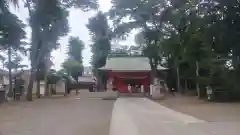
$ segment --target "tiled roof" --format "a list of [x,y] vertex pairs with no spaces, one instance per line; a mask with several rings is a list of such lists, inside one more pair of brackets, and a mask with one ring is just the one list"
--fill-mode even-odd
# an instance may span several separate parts
[[[107,59],[106,64],[104,67],[98,68],[101,70],[105,70],[122,71],[150,71],[151,69],[149,62],[149,59],[146,57],[112,57]],[[158,70],[165,70],[168,68],[165,68],[159,65]]]

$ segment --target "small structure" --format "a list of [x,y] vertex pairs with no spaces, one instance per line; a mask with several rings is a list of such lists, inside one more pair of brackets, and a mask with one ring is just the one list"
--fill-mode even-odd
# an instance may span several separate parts
[[[25,96],[27,92],[27,88],[29,83],[30,74],[30,70],[22,70],[13,74],[15,75],[13,76],[17,76],[23,79],[24,83],[24,89],[23,93]],[[32,92],[35,94],[37,90],[36,89],[36,85],[37,87],[36,82],[35,80],[33,84],[33,88]]]
[[[98,68],[101,70],[107,71],[108,77],[108,84],[109,84],[113,85],[111,86],[113,90],[116,90],[121,93],[136,93],[141,92],[141,87],[145,88],[144,89],[144,92],[148,91],[149,92],[150,81],[151,77],[150,73],[151,69],[149,62],[149,59],[146,57],[113,57],[107,59],[106,64],[104,67]],[[158,70],[166,70],[166,68],[160,66],[159,65]],[[130,88],[128,88],[129,84],[131,86],[131,90],[127,90]]]
[[89,76],[89,77],[93,75],[92,72],[92,68],[90,67],[84,67],[83,77],[84,76]]
[[9,85],[9,80],[8,71],[1,69],[0,70],[0,84],[3,85]]
[[89,76],[80,76],[78,77],[78,81],[75,85],[74,83],[73,89],[80,89],[85,90],[94,91],[93,88],[93,87],[96,83],[96,82],[93,77]]
[[45,82],[44,81],[40,81],[40,95],[42,95],[43,96],[45,92]]

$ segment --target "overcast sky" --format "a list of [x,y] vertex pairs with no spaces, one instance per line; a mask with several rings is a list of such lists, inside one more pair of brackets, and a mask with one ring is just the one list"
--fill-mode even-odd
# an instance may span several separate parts
[[[66,50],[66,46],[68,43],[68,37],[71,36],[77,36],[82,40],[84,41],[85,45],[85,49],[83,52],[83,61],[84,66],[90,66],[91,53],[89,45],[91,42],[90,36],[87,28],[86,27],[87,22],[88,24],[88,19],[96,14],[92,11],[88,12],[82,12],[81,10],[77,9],[70,9],[69,21],[70,31],[68,36],[62,38],[60,41],[61,46],[56,50],[52,52],[52,60],[54,64],[54,68],[56,69],[60,69],[61,68],[61,64],[66,58],[66,53],[65,55]],[[20,9],[12,9],[12,11],[16,13],[19,18],[25,22],[25,24],[28,24],[27,20],[28,18],[28,12],[26,8],[25,9],[22,3],[20,3],[19,8]],[[104,12],[108,11],[111,7],[111,3],[109,2],[112,0],[99,0],[100,8],[103,12]],[[134,44],[134,36],[130,36],[123,44],[127,44],[130,45]],[[26,28],[26,29],[28,36],[28,41],[30,38],[30,28]],[[24,58],[24,59],[23,63],[29,65],[29,61],[28,58]]]

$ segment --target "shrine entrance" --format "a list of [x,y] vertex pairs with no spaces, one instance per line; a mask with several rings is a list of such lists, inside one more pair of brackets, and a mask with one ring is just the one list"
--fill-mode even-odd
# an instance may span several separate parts
[[112,84],[115,89],[121,93],[137,93],[144,92],[148,89],[149,85],[150,77],[148,72],[109,72],[109,78],[112,80]]

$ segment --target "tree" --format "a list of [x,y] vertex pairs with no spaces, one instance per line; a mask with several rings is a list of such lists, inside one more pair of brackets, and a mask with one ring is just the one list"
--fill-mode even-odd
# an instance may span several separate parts
[[111,47],[112,32],[108,24],[107,18],[106,15],[101,12],[98,12],[94,17],[90,18],[88,23],[87,26],[90,32],[93,44],[91,46],[91,50],[93,54],[91,63],[93,67],[93,72],[96,76],[98,82],[97,83],[97,88],[100,89],[102,82],[98,69],[106,64],[106,60],[109,53],[110,53]]
[[[204,87],[207,85],[211,84],[211,80],[216,69],[220,69],[223,71],[225,63],[220,64],[223,59],[229,59],[228,56],[233,56],[234,65],[237,73],[238,49],[240,49],[233,44],[229,45],[230,41],[234,41],[234,43],[238,44],[238,26],[234,26],[239,21],[237,16],[239,9],[239,2],[227,1],[228,2],[222,0],[218,1],[213,0],[207,1],[191,1],[191,2],[183,0],[178,1],[172,0],[165,1],[151,0],[144,1],[138,0],[133,1],[121,0],[112,0],[113,6],[109,13],[110,17],[114,23],[114,31],[117,36],[125,35],[133,29],[140,28],[141,32],[136,37],[137,44],[143,47],[143,54],[148,57],[153,71],[155,71],[157,65],[163,63],[171,69],[176,70],[177,82],[178,88],[180,88],[181,78],[187,79],[186,77],[194,79],[198,95],[200,95],[199,87]],[[191,70],[195,68],[195,73]],[[228,31],[228,35],[226,35],[226,31]],[[208,80],[208,82],[204,81],[201,80]]]
[[3,10],[3,8],[8,8],[9,6],[9,4],[14,4],[12,5],[16,7],[17,5],[18,7],[19,0],[1,0],[0,3],[1,10]]
[[67,58],[69,59],[66,59],[64,63],[63,62],[62,66],[66,71],[68,75],[73,77],[77,82],[78,78],[78,77],[82,75],[83,67],[82,63],[80,63],[76,60],[71,58]]
[[[11,13],[8,9],[5,1],[1,1],[0,6],[0,10],[3,12],[0,12],[0,40],[1,50],[3,51],[7,51],[8,61],[8,63],[12,63],[12,57],[11,59],[12,54],[12,50],[16,51],[23,47],[21,46],[24,45],[22,41],[22,39],[24,39],[26,34],[24,30],[25,24],[20,20],[19,20],[17,16]],[[12,93],[12,70],[10,65],[9,68],[9,92]]]
[[[164,21],[167,17],[169,11],[169,7],[167,3],[167,2],[160,0],[149,0],[145,1],[137,0],[133,1],[121,0],[112,0],[112,4],[113,4],[112,8],[109,12],[111,20],[112,19],[113,19],[115,28],[114,27],[114,32],[117,37],[126,35],[127,34],[132,30],[138,28],[142,29],[141,35],[146,39],[140,43],[145,42],[145,43],[141,45],[143,49],[143,54],[149,58],[149,60],[152,70],[152,77],[156,77],[156,70],[161,60],[161,56],[158,50],[159,50],[159,39],[162,35],[161,30],[164,23]],[[127,19],[130,21],[123,21]]]
[[81,40],[77,37],[71,37],[69,38],[68,51],[68,56],[74,59],[80,63],[82,64],[83,61],[82,58],[83,60],[82,56],[82,52],[84,48],[85,45],[84,44],[82,40]]
[[0,55],[0,60],[2,64],[2,65],[3,70],[5,66],[5,62],[6,58],[2,55]]
[[121,45],[121,46],[111,49],[111,51],[108,56],[109,57],[118,57],[133,56],[142,56],[141,51],[142,51],[140,47],[139,46],[135,46]]
[[89,29],[92,39],[93,44],[92,45],[92,51],[93,55],[92,60],[93,67],[96,69],[105,65],[106,59],[111,48],[111,42],[110,44],[111,38],[111,33],[107,20],[106,16],[101,12],[100,11],[97,15],[89,19],[89,23],[87,24],[87,28]]
[[68,13],[65,9],[60,6],[61,3],[56,0],[47,1],[43,0],[44,1],[38,1],[30,3],[33,8],[34,6],[36,10],[29,9],[30,15],[30,24],[32,28],[32,43],[30,51],[31,69],[31,73],[29,85],[27,95],[27,99],[31,101],[32,99],[32,90],[33,82],[35,79],[35,72],[36,72],[40,62],[44,61],[50,53],[53,48],[56,48],[57,40],[58,42],[59,37],[64,36],[68,31],[68,26],[67,19]]
[[68,50],[67,55],[68,53],[68,57],[63,64],[63,68],[67,71],[68,75],[74,76],[72,77],[77,81],[79,76],[82,76],[83,68],[82,52],[84,48],[84,43],[77,37],[70,37],[69,39]]
[[216,31],[210,31],[212,35],[215,39],[214,40],[214,48],[217,52],[221,52],[221,57],[230,58],[232,62],[231,64],[232,68],[235,73],[235,75],[231,77],[231,78],[234,83],[234,90],[239,90],[240,86],[238,82],[239,74],[238,76],[239,70],[239,56],[240,52],[238,42],[239,44],[239,37],[238,39],[239,33],[239,28],[238,24],[240,20],[238,19],[239,5],[240,5],[239,1],[232,1],[234,0],[226,1],[220,0],[219,2],[218,0],[218,5],[214,6],[211,8],[213,11],[210,17],[214,19],[214,23],[212,25],[212,29],[210,30],[218,30]]
[[35,1],[27,0],[25,2],[27,9],[28,7],[30,18],[30,25],[32,29],[32,40],[31,47],[30,51],[31,51],[30,55],[31,65],[31,73],[30,80],[28,88],[27,100],[31,101],[32,99],[32,90],[33,82],[35,78],[35,73],[40,62],[45,60],[43,59],[50,55],[49,54],[56,45],[57,40],[58,41],[59,37],[66,35],[68,31],[67,19],[68,13],[66,9],[67,8],[74,6],[74,7],[78,7],[84,10],[86,10],[90,8],[96,8],[97,4],[96,0],[87,1],[81,0],[46,0],[39,0]]
[[19,71],[18,70],[18,69],[22,69],[26,67],[27,67],[27,65],[21,64],[22,60],[23,60],[21,56],[19,55],[21,54],[16,53],[15,55],[13,52],[12,56],[12,60],[11,63],[7,62],[5,62],[5,66],[6,65],[8,69],[10,68],[16,71],[15,72]]

